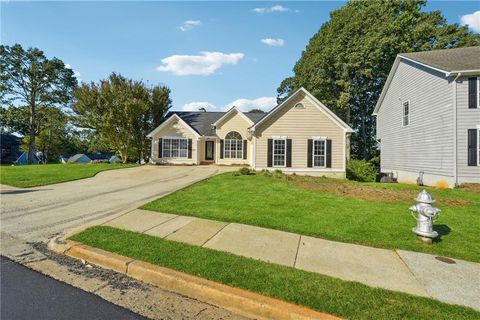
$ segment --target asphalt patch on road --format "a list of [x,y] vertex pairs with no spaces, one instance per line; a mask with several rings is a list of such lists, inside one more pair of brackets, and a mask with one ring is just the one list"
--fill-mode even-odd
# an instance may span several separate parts
[[50,251],[47,247],[47,244],[43,242],[35,242],[33,243],[29,243],[35,250],[43,254],[45,258],[54,261],[60,265],[67,267],[68,271],[76,275],[84,276],[91,279],[99,279],[105,282],[113,289],[120,290],[123,295],[127,289],[135,289],[146,292],[150,290],[147,286],[123,274],[111,270],[100,268],[67,256]]

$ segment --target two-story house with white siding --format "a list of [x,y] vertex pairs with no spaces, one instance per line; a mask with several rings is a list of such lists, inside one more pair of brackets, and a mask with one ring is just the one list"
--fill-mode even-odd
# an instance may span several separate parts
[[447,184],[451,187],[464,183],[480,183],[480,47],[469,47],[400,54],[397,56],[373,113],[377,119],[377,138],[380,144],[381,168],[382,173],[392,173],[401,183],[416,183],[418,178],[426,185],[434,185]]

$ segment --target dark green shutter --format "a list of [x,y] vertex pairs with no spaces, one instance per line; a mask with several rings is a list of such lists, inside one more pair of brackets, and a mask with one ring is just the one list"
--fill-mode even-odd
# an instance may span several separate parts
[[247,140],[243,140],[243,159],[247,159]]
[[272,139],[268,139],[267,144],[267,167],[272,167],[273,148],[273,141]]
[[188,139],[188,159],[191,159],[192,157],[192,139]]
[[286,167],[292,167],[292,139],[287,139],[286,142]]
[[468,79],[468,108],[471,109],[477,108],[477,98],[478,100],[477,93],[478,93],[477,86],[477,78],[475,77]]
[[162,148],[163,140],[164,139],[160,138],[158,144],[159,142],[158,157],[158,158],[162,158],[163,154],[162,153]]
[[478,157],[477,142],[477,129],[468,129],[468,156],[467,154],[468,162],[468,166],[477,166],[478,164],[477,155]]
[[313,139],[308,139],[307,142],[307,166],[308,168],[312,168],[312,159],[313,143]]
[[223,159],[224,157],[224,140],[220,140],[220,159]]
[[326,142],[326,168],[331,168],[332,166],[332,141],[329,139],[327,139]]

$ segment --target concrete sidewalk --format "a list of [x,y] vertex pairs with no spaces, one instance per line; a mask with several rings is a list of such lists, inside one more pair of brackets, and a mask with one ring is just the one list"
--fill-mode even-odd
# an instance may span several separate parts
[[104,225],[135,231],[167,239],[227,252],[247,257],[318,273],[346,280],[359,282],[367,285],[427,297],[431,297],[449,303],[464,305],[480,311],[480,264],[459,260],[452,264],[439,261],[433,255],[404,251],[396,251],[332,241],[281,231],[234,223],[229,223],[171,214],[167,214],[137,209],[107,222]]

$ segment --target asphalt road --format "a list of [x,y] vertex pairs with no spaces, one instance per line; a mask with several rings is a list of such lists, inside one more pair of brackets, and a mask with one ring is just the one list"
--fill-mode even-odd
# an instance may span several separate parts
[[1,270],[0,279],[0,289],[1,293],[0,302],[0,318],[6,320],[13,319],[18,320],[27,319],[47,320],[56,319],[88,320],[101,319],[145,319],[137,314],[108,302],[92,294],[53,279],[16,263],[0,255]]

